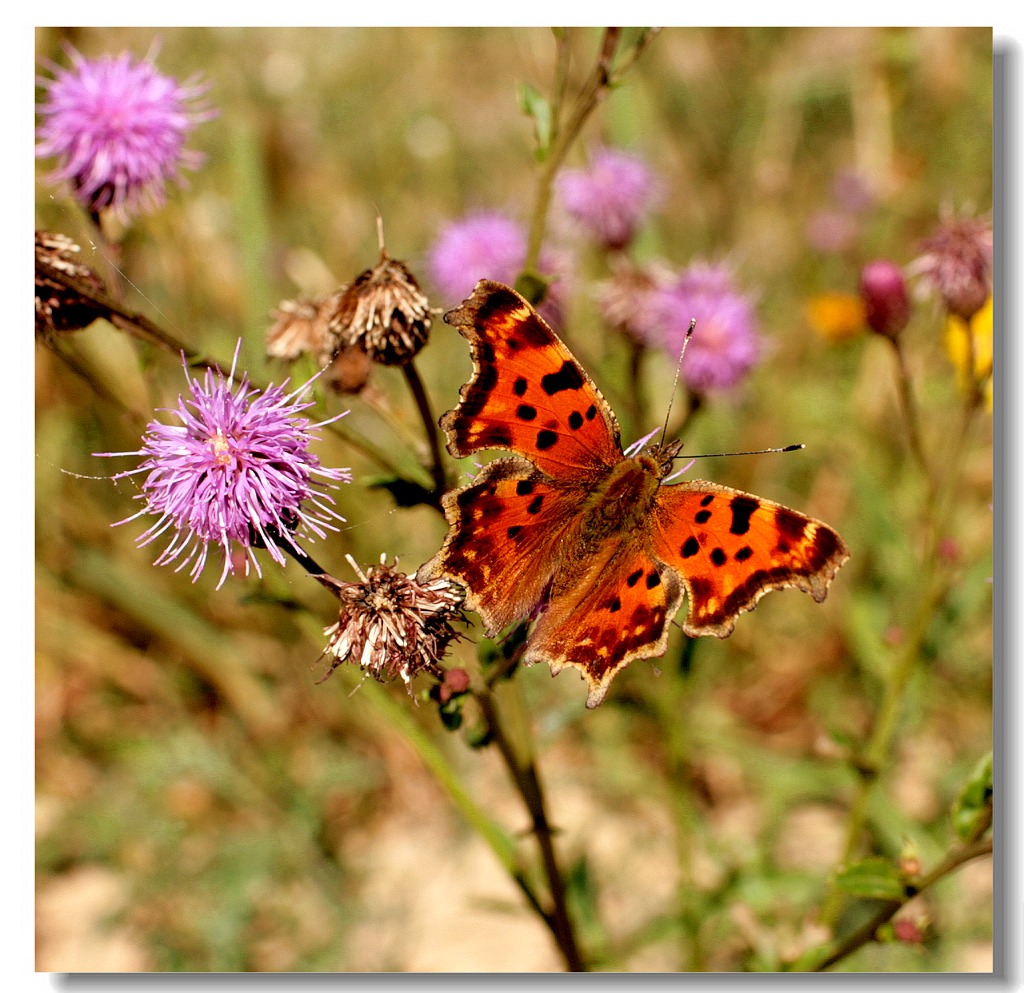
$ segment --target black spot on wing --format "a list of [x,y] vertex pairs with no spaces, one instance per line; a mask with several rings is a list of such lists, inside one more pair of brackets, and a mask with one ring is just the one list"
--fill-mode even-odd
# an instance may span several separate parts
[[760,502],[756,498],[745,496],[735,496],[729,503],[732,516],[732,522],[730,528],[730,532],[735,535],[743,535],[749,531],[751,517],[760,506]]
[[565,360],[558,372],[545,374],[541,380],[541,387],[548,396],[553,396],[560,392],[567,390],[578,390],[584,385],[584,378],[579,368],[573,361]]
[[536,440],[537,448],[541,451],[546,451],[554,447],[558,440],[558,435],[553,431],[545,429],[538,432]]

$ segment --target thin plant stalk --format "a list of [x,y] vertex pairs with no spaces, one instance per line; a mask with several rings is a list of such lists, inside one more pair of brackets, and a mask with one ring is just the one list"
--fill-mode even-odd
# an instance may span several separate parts
[[439,429],[437,420],[433,413],[427,393],[413,361],[405,362],[401,367],[416,404],[417,410],[423,423],[431,456],[430,472],[434,485],[433,496],[439,507],[441,496],[447,487],[447,482],[441,450]]
[[566,109],[568,85],[568,52],[563,28],[556,35],[556,79],[551,110],[551,128],[550,145],[538,176],[523,273],[533,273],[537,269],[546,226],[555,177],[591,114],[610,90],[636,61],[656,34],[658,29],[649,29],[643,33],[617,69],[613,72],[612,63],[622,35],[622,28],[610,27],[605,29],[595,66],[581,87],[571,108]]
[[564,876],[560,868],[554,846],[552,826],[548,817],[546,799],[538,769],[528,741],[513,742],[506,730],[495,695],[490,689],[485,687],[474,694],[481,708],[495,744],[498,748],[512,781],[530,816],[532,832],[537,840],[550,897],[550,908],[543,913],[543,918],[554,938],[568,970],[572,972],[586,972],[586,966],[579,949],[567,903]]

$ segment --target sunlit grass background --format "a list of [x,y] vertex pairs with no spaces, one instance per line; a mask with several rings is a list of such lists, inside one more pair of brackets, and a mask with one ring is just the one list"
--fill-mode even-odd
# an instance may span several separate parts
[[[702,639],[670,723],[686,733],[688,858],[676,857],[664,703],[681,645],[674,640],[665,661],[633,663],[593,713],[576,674],[521,671],[563,856],[596,892],[597,919],[583,921],[584,944],[608,949],[610,969],[682,969],[681,937],[698,933],[704,969],[775,968],[821,937],[812,926],[838,856],[854,776],[833,742],[864,739],[877,706],[885,644],[897,641],[915,598],[924,485],[907,454],[888,343],[865,333],[831,342],[810,328],[804,312],[815,293],[855,289],[860,264],[879,255],[907,263],[944,206],[991,206],[991,33],[981,29],[667,29],[597,113],[570,165],[600,141],[637,150],[664,180],[665,199],[635,248],[638,259],[729,261],[756,302],[769,353],[746,385],[704,409],[686,431],[687,452],[717,452],[805,442],[802,454],[704,461],[700,474],[805,510],[837,527],[852,551],[823,606],[793,592],[768,596],[726,642]],[[215,587],[214,567],[194,585],[133,545],[142,525],[109,526],[134,512],[132,485],[89,478],[114,470],[89,453],[133,450],[154,408],[172,406],[183,384],[181,365],[99,323],[64,344],[80,373],[46,349],[37,350],[37,556],[38,968],[48,970],[487,970],[560,968],[548,936],[403,739],[341,679],[313,685],[334,601],[295,566]],[[209,158],[162,210],[131,225],[116,259],[86,256],[101,272],[116,263],[134,285],[127,304],[225,362],[242,337],[241,365],[262,382],[286,374],[263,356],[269,310],[282,298],[327,292],[375,262],[378,211],[392,256],[406,260],[440,309],[457,305],[431,288],[423,261],[441,225],[475,208],[495,208],[527,221],[536,184],[530,124],[516,106],[519,82],[549,91],[555,49],[546,29],[176,29],[40,29],[37,55],[61,61],[64,39],[89,57],[128,50],[141,57],[159,37],[158,68],[182,79],[200,70],[220,117],[197,128],[190,142]],[[929,865],[951,844],[948,810],[974,762],[991,746],[991,439],[987,414],[971,434],[946,551],[954,590],[933,619],[906,699],[892,768],[874,793],[867,826],[876,849],[893,857],[911,840]],[[858,970],[988,970],[991,960],[991,863],[982,859],[941,884],[915,910],[929,921],[923,945],[871,945],[843,964]],[[352,465],[356,481],[337,495],[350,527],[313,550],[333,575],[352,580],[345,553],[365,564],[388,552],[410,571],[437,551],[446,528],[431,509],[400,510],[363,484],[381,468],[329,433],[318,451],[328,465]],[[601,261],[557,214],[548,239],[576,257],[565,333],[621,416],[626,351],[600,328],[591,294]],[[920,302],[905,335],[928,449],[939,454],[961,404],[934,305]],[[345,430],[371,439],[427,484],[406,439],[423,435],[397,369],[374,370],[374,403],[353,399]],[[396,686],[392,694],[440,743],[473,792],[514,831],[527,826],[492,751],[474,751]],[[810,245],[806,228],[817,212],[835,207],[834,180],[855,169],[880,192],[850,249],[830,254]],[[438,414],[452,406],[471,369],[465,341],[439,320],[418,363]],[[85,220],[63,191],[37,183],[37,225],[90,244]],[[674,361],[650,355],[651,415],[659,422],[668,403]],[[592,63],[599,33],[582,29],[572,36],[577,76]],[[690,867],[691,921],[671,921],[682,865]],[[473,642],[456,646],[452,660],[473,667]],[[651,426],[623,423],[627,442]]]

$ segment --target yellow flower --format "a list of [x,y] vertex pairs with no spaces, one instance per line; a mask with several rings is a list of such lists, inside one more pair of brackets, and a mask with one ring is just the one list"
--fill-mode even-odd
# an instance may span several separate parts
[[961,386],[966,392],[971,384],[971,372],[968,368],[972,349],[974,363],[973,378],[981,389],[988,411],[992,410],[993,319],[993,305],[991,295],[969,323],[957,316],[950,316],[947,321],[945,337],[946,350],[957,371]]
[[811,297],[805,304],[805,318],[813,330],[827,341],[840,341],[852,337],[863,329],[865,324],[865,308],[860,298],[852,294],[840,292],[826,292]]

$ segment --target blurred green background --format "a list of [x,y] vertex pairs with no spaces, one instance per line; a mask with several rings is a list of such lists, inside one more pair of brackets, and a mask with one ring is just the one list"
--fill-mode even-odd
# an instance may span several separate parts
[[[773,969],[822,937],[814,922],[840,850],[855,775],[838,754],[842,742],[864,740],[878,706],[886,650],[899,643],[918,589],[924,486],[906,451],[888,343],[865,332],[837,341],[814,331],[805,313],[818,293],[855,290],[860,264],[878,256],[909,263],[945,205],[986,211],[991,203],[991,32],[983,29],[665,29],[592,119],[569,165],[601,141],[638,151],[662,178],[666,194],[633,253],[681,267],[696,258],[732,263],[742,288],[754,293],[768,353],[745,386],[709,404],[687,429],[686,452],[719,452],[805,442],[799,455],[707,460],[699,474],[796,507],[837,527],[853,553],[822,606],[792,592],[768,596],[727,641],[701,640],[682,694],[670,690],[680,651],[627,668],[594,713],[575,674],[521,671],[563,858],[586,873],[600,921],[587,921],[583,936],[614,950],[608,968],[678,970],[681,931],[699,936],[705,969]],[[193,584],[133,544],[144,524],[109,527],[135,511],[133,482],[95,478],[122,468],[89,453],[134,450],[153,409],[172,406],[183,384],[180,364],[98,322],[60,345],[36,350],[36,541],[38,968],[44,970],[527,970],[560,968],[548,936],[401,735],[342,678],[313,685],[334,601],[293,564],[215,588],[219,567]],[[159,37],[158,69],[183,79],[200,70],[219,115],[189,138],[208,158],[162,209],[125,229],[116,263],[132,283],[126,304],[225,362],[242,337],[241,366],[262,382],[287,374],[263,355],[269,310],[282,299],[327,292],[377,261],[376,212],[381,213],[390,254],[408,262],[437,308],[452,308],[426,277],[425,255],[443,223],[483,207],[528,220],[536,181],[530,124],[516,105],[519,82],[550,92],[555,47],[547,29],[81,29],[39,29],[36,55],[65,64],[64,40],[89,57],[126,50],[141,58]],[[951,844],[948,809],[973,765],[991,744],[991,426],[986,413],[970,434],[944,553],[951,591],[929,622],[920,662],[907,689],[892,766],[873,793],[867,823],[874,849],[894,857],[911,840],[928,866]],[[337,493],[348,527],[312,551],[336,577],[353,580],[345,553],[368,565],[385,552],[411,572],[437,550],[446,527],[430,508],[399,509],[363,484],[381,468],[328,432],[318,450],[325,464],[353,466],[355,482]],[[991,966],[991,863],[981,859],[927,893],[916,910],[928,921],[924,943],[870,945],[843,964],[855,970],[988,970]],[[591,294],[602,262],[556,213],[548,240],[575,258],[565,332],[614,407],[625,383],[625,349],[600,328]],[[921,300],[905,336],[928,451],[940,454],[962,405],[936,305]],[[368,398],[326,398],[327,411],[352,407],[343,427],[384,447],[417,477],[421,431],[399,370],[375,368]],[[438,742],[473,793],[514,832],[528,826],[492,750],[473,751],[397,685],[388,691]],[[439,320],[417,363],[438,414],[452,406],[471,369],[465,341]],[[835,181],[853,170],[877,192],[844,248],[826,252],[807,235],[821,211],[837,211]],[[71,235],[102,274],[82,211],[42,179],[52,162],[37,166],[37,226]],[[686,736],[686,858],[678,857],[666,744],[670,728]],[[674,361],[650,355],[654,420],[668,404]],[[600,32],[582,28],[571,33],[574,79],[591,66]],[[671,918],[682,871],[697,922]],[[451,662],[473,668],[474,644],[455,645]]]

